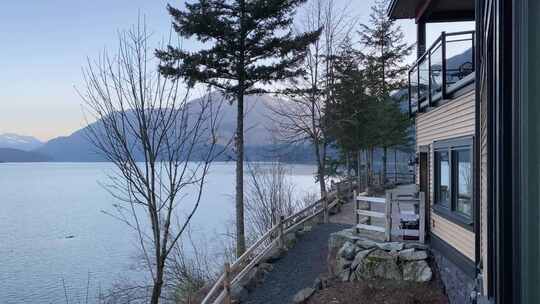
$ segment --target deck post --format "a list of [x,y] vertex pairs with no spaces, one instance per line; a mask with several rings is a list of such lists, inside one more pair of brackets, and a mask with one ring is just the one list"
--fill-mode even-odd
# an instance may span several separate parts
[[385,205],[386,224],[385,227],[385,238],[387,242],[391,241],[392,223],[392,194],[391,190],[386,192]]
[[328,223],[329,219],[328,200],[327,198],[329,197],[324,197],[323,200],[323,223]]
[[354,190],[353,193],[353,199],[355,203],[355,208],[356,226],[355,230],[357,234],[360,232],[358,226],[358,225],[360,222],[360,214],[357,212],[360,210],[359,201],[358,199],[356,190]]
[[420,192],[419,195],[419,242],[421,243],[425,243],[426,225],[425,220],[426,216],[425,203],[425,192]]
[[231,297],[230,274],[230,265],[227,261],[224,266],[224,278],[223,285],[225,297],[224,298],[224,304],[231,304]]

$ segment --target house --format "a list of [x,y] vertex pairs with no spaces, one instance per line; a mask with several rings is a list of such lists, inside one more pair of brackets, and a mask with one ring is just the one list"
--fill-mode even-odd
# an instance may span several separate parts
[[[540,63],[537,58],[540,51],[540,2],[530,0],[391,0],[388,10],[389,17],[395,19],[413,19],[417,26],[417,39],[418,59],[409,71],[409,112],[415,121],[418,178],[416,182],[420,190],[427,194],[428,212],[426,218],[429,240],[451,303],[540,303],[540,210],[539,191],[540,113]],[[426,46],[426,23],[446,23],[448,28],[434,43]],[[452,21],[475,21],[475,31],[453,32]]]

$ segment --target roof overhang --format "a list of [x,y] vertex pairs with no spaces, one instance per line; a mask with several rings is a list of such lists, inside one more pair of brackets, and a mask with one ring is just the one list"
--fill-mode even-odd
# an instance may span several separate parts
[[442,22],[465,21],[474,21],[475,17],[475,4],[474,0],[391,0],[388,10],[388,16],[392,19],[414,19],[418,22]]

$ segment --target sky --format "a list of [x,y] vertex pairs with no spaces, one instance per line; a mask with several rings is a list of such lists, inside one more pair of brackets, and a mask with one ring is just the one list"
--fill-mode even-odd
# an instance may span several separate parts
[[[185,1],[142,0],[2,0],[0,12],[0,133],[16,133],[22,135],[30,135],[44,141],[60,136],[68,135],[85,125],[82,102],[76,90],[83,90],[81,68],[85,65],[87,58],[96,58],[105,48],[113,52],[117,44],[118,31],[128,28],[136,23],[139,15],[144,15],[148,28],[152,32],[156,42],[169,34],[171,19],[166,10],[167,2],[176,7],[182,7]],[[337,6],[342,7],[348,3],[350,13],[361,23],[367,22],[373,0],[335,0]],[[413,20],[398,21],[409,43],[414,43],[416,39],[415,25]],[[448,26],[437,24],[427,26],[427,35],[428,45],[444,30],[448,30]],[[474,29],[473,23],[458,23],[452,25],[451,31]],[[195,47],[196,43],[187,42],[183,45],[188,48]]]

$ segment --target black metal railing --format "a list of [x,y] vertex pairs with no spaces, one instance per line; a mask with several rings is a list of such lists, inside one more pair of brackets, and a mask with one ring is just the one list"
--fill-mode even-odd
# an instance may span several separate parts
[[463,31],[450,33],[442,32],[435,42],[426,51],[412,66],[408,73],[409,80],[409,113],[412,115],[428,107],[434,106],[437,101],[447,99],[454,92],[474,82],[475,58],[474,54],[475,31]]

